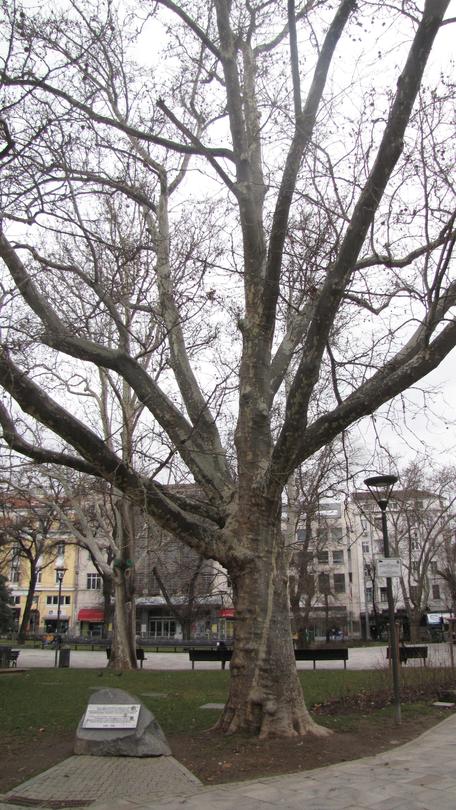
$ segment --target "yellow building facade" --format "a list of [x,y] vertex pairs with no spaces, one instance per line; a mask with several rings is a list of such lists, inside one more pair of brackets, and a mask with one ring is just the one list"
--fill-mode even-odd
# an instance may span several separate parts
[[[75,621],[78,548],[59,541],[55,534],[47,543],[43,554],[39,561],[39,569],[38,578],[34,593],[29,625],[27,629],[27,633],[40,633],[71,632]],[[15,618],[16,628],[19,628],[25,608],[30,581],[30,562],[12,549],[8,561],[4,563],[0,572],[7,577],[7,586],[10,591]],[[56,568],[56,564],[64,570],[60,589]]]

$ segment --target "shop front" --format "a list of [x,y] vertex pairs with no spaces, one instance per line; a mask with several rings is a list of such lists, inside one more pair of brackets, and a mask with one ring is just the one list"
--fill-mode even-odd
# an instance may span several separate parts
[[139,597],[136,601],[136,632],[138,637],[163,640],[188,638],[199,639],[232,638],[233,615],[222,615],[220,599],[212,596],[200,597],[197,603],[189,607],[183,598],[175,596],[173,601],[177,607],[175,613],[162,597]]
[[62,611],[59,617],[56,608],[56,610],[50,610],[44,617],[44,629],[46,634],[56,634],[58,631],[61,635],[67,633],[69,626],[69,617]]
[[98,608],[82,608],[78,611],[77,620],[80,625],[80,630],[79,634],[84,637],[91,638],[99,638],[103,636],[104,620],[104,609],[96,607]]

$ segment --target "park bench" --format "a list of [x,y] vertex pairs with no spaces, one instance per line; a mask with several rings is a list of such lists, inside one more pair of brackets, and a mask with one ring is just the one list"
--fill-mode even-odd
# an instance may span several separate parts
[[[142,670],[143,666],[144,660],[146,660],[145,656],[145,652],[143,648],[138,647],[136,650],[136,658],[140,663],[140,667]],[[111,652],[111,647],[106,647],[106,653],[108,660],[110,660]]]
[[0,669],[7,669],[10,665],[10,660],[11,648],[6,646],[0,645]]
[[[422,659],[424,665],[426,665],[426,660],[428,656],[428,647],[423,645],[401,645],[399,648],[399,660],[401,664],[407,664],[409,659]],[[390,646],[387,649],[387,659],[390,660]]]
[[[317,648],[313,649],[295,649],[295,659],[303,661],[313,661],[313,668],[316,669],[316,660],[327,661],[340,660],[344,662],[344,669],[346,669],[346,663],[348,659],[348,648]],[[225,669],[226,662],[230,660],[232,655],[232,650],[226,649],[209,650],[197,649],[188,649],[189,655],[193,670],[196,661],[220,661],[222,669]]]
[[9,647],[4,646],[0,646],[0,667],[5,669],[11,667],[17,667],[17,660],[19,656],[20,650],[15,650]]
[[344,662],[344,669],[346,669],[346,663],[348,659],[348,648],[317,648],[295,649],[295,659],[298,661],[312,661],[314,671],[316,668],[316,661],[329,661],[340,660]]
[[224,648],[225,649],[193,649],[189,648],[188,651],[190,660],[192,664],[192,670],[194,669],[195,662],[208,661],[221,661],[221,667],[224,671],[226,662],[230,660],[232,655],[232,650]]

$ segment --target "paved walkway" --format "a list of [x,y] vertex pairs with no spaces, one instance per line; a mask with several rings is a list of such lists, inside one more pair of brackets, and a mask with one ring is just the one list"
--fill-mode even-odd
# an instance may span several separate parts
[[47,784],[47,795],[36,793],[35,806],[61,806],[62,794],[70,799],[69,806],[75,807],[75,794],[72,790],[73,780],[77,779],[78,805],[86,794],[84,786],[98,780],[104,796],[102,801],[98,796],[92,806],[95,810],[154,810],[159,807],[168,810],[271,810],[276,807],[291,810],[456,810],[456,713],[412,742],[376,756],[305,772],[213,787],[203,787],[190,776],[185,780],[185,769],[178,765],[184,784],[167,781],[163,792],[158,771],[169,766],[171,758],[161,758],[157,761],[120,760],[112,758],[72,757],[44,774],[14,789],[0,804],[0,810],[15,810],[8,802],[12,794],[19,797],[26,793],[29,803],[34,794],[33,784]]
[[[386,646],[368,647],[350,648],[347,667],[352,670],[359,670],[381,668],[386,665]],[[144,663],[144,669],[153,670],[191,670],[191,664],[187,653],[166,653],[146,652],[146,659]],[[55,651],[50,649],[38,649],[24,648],[20,651],[18,666],[22,668],[47,668],[54,667]],[[70,668],[94,668],[98,669],[106,667],[107,660],[105,651],[74,650],[70,651]],[[427,644],[430,666],[448,666],[450,662],[448,643],[442,644]],[[343,662],[325,661],[317,662],[317,669],[326,669],[343,668]],[[220,669],[220,662],[203,662],[195,664],[197,669]],[[296,663],[298,669],[312,669],[312,662],[300,662]],[[417,660],[409,662],[407,666],[421,666],[421,661]]]

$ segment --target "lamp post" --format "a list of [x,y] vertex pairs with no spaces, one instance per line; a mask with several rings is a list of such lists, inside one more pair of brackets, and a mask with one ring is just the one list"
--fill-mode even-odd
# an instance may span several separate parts
[[67,569],[64,566],[64,561],[62,556],[55,561],[55,571],[58,584],[58,597],[57,620],[57,627],[55,651],[55,659],[54,666],[58,667],[58,655],[61,644],[60,626],[61,608],[61,595],[63,579]]
[[365,620],[365,625],[366,641],[369,641],[371,637],[370,631],[369,614],[369,609],[368,596],[366,582],[366,575],[370,576],[371,569],[369,563],[365,563],[365,555],[363,551],[363,570],[364,590],[365,612],[364,616]]
[[[386,512],[390,498],[394,485],[398,480],[397,476],[391,475],[380,475],[365,479],[365,483],[381,511],[384,552],[385,559],[389,558],[389,544]],[[395,711],[395,719],[397,723],[401,723],[400,682],[397,639],[396,633],[394,603],[391,577],[386,577],[389,623],[389,633],[390,653],[392,666],[394,699]]]

